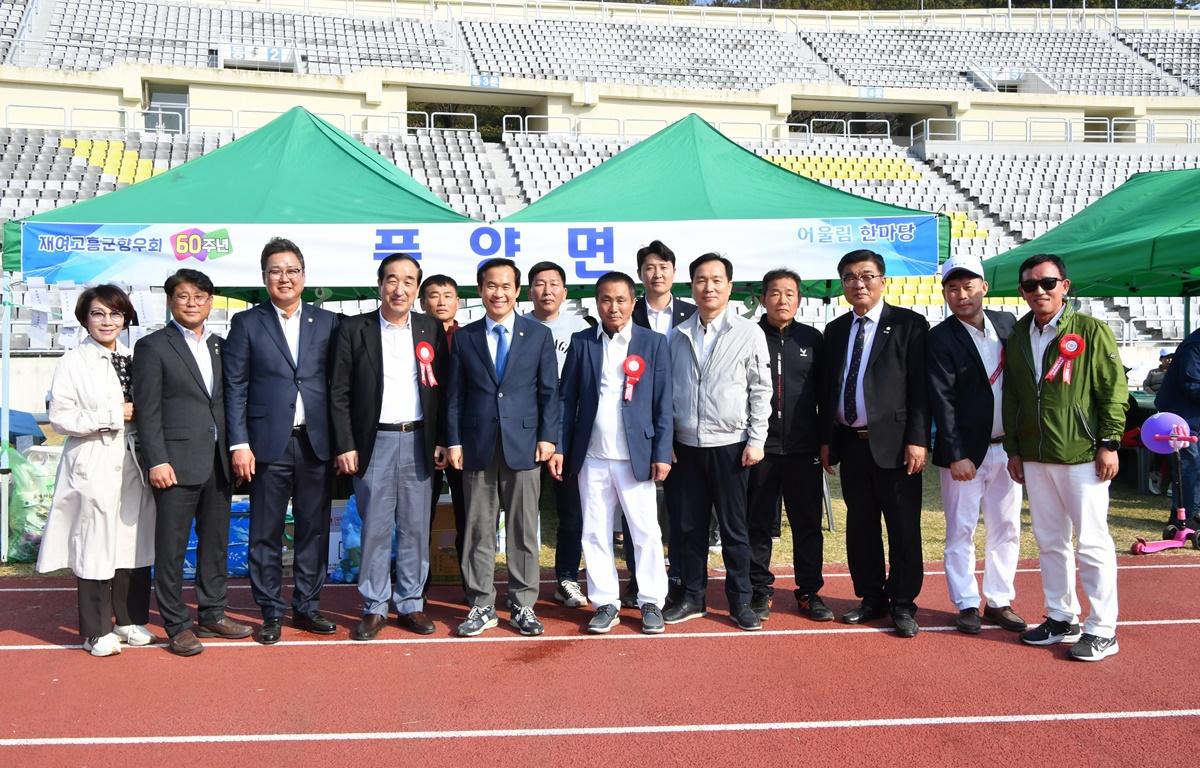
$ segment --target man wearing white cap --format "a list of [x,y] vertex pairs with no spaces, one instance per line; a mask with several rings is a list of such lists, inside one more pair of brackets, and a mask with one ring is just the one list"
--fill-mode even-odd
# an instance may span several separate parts
[[985,562],[983,582],[984,617],[1010,631],[1025,631],[1026,623],[1011,608],[1019,549],[1021,490],[1006,471],[1008,458],[1003,446],[1002,394],[1006,341],[1016,322],[1009,313],[983,310],[983,299],[989,290],[979,258],[955,255],[942,266],[943,297],[952,315],[930,330],[927,349],[930,405],[936,429],[932,462],[939,466],[941,492],[946,519],[945,566],[950,599],[959,611],[954,624],[962,632],[975,635],[981,631],[980,594],[975,575],[975,533],[981,512],[986,526]]

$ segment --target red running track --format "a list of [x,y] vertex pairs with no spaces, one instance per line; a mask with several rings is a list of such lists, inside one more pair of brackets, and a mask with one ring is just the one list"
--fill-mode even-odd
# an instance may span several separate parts
[[[1179,556],[1122,559],[1119,580],[1121,654],[1097,665],[1070,662],[1064,646],[1031,649],[996,627],[970,638],[954,631],[941,575],[927,576],[918,638],[900,640],[881,621],[869,629],[808,622],[795,614],[786,577],[779,580],[776,609],[762,633],[740,633],[725,615],[721,581],[710,582],[710,617],[671,627],[659,638],[638,635],[634,610],[609,637],[581,635],[590,612],[541,603],[548,636],[523,639],[505,624],[477,639],[456,639],[451,630],[463,614],[450,587],[435,590],[430,608],[440,632],[420,639],[392,625],[373,643],[318,639],[287,628],[280,646],[210,642],[200,657],[179,660],[160,648],[128,649],[118,658],[98,659],[60,645],[74,643],[74,594],[68,582],[8,580],[0,590],[58,587],[63,591],[0,591],[0,654],[5,670],[0,766],[289,763],[294,766],[413,761],[421,765],[587,765],[640,763],[722,765],[1008,765],[1027,762],[1172,766],[1196,764],[1194,733],[1200,732],[1200,692],[1186,663],[1200,634],[1199,557]],[[1017,609],[1031,621],[1040,617],[1040,582],[1035,570],[1019,573]],[[328,611],[346,629],[358,619],[353,588],[332,588],[325,594]],[[824,589],[835,612],[854,605],[849,578],[833,572]],[[1179,748],[1155,746],[1151,740],[1171,731],[1180,733]],[[247,590],[230,590],[234,608],[250,605]]]

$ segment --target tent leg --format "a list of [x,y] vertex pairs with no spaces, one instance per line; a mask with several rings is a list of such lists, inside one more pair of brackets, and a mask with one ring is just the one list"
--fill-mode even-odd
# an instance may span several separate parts
[[1193,297],[1185,292],[1184,297],[1183,330],[1183,337],[1185,338],[1191,333],[1192,327],[1192,303]]
[[11,327],[11,274],[5,271],[0,271],[0,295],[3,305],[0,311],[0,376],[2,380],[0,395],[0,493],[0,562],[8,562],[9,536],[9,510],[10,468],[7,448],[10,441],[10,369],[11,347],[10,343]]

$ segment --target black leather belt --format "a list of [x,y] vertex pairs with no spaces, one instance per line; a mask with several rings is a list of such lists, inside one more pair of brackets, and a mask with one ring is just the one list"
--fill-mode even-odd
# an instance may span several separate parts
[[861,428],[851,427],[844,425],[838,425],[841,430],[848,435],[863,440],[869,440],[869,430],[866,428]]
[[381,423],[377,426],[378,431],[389,432],[397,432],[406,433],[415,431],[423,427],[423,421],[419,420],[418,421],[402,422],[398,423],[386,424]]
[[990,444],[1002,444],[1005,438],[1004,436],[995,437],[990,439]]
[[298,437],[303,436],[307,433],[306,425],[301,424],[293,426],[291,433],[291,437]]

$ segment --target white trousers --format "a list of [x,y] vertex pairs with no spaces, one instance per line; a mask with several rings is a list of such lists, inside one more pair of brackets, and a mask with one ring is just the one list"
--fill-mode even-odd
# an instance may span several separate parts
[[634,477],[630,461],[599,459],[585,458],[579,477],[579,484],[582,507],[582,546],[586,567],[589,600],[597,607],[619,604],[620,590],[613,548],[614,531],[619,524],[619,515],[623,509],[635,552],[639,607],[650,602],[662,608],[667,593],[668,585],[658,519],[656,487],[653,481],[639,481]]
[[955,481],[949,469],[940,468],[940,487],[946,519],[946,539],[944,559],[950,601],[960,610],[980,607],[980,594],[975,575],[976,562],[974,537],[981,511],[986,531],[983,593],[988,605],[995,608],[1011,605],[1015,596],[1014,579],[1019,557],[1020,534],[1021,488],[1007,473],[1007,456],[1001,444],[992,444],[989,448],[973,480]]
[[[1083,628],[1084,632],[1107,638],[1115,636],[1118,610],[1115,546],[1107,525],[1109,481],[1098,481],[1094,462],[1072,465],[1024,462],[1024,472],[1031,513],[1032,528],[1039,547],[1041,571],[1047,616],[1056,620],[1074,623],[1079,617],[1080,605],[1075,590],[1075,570],[1077,556],[1080,579],[1091,609]],[[1077,550],[1072,549],[1073,533],[1078,539]]]

